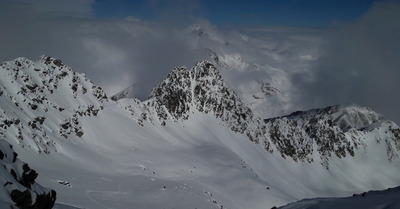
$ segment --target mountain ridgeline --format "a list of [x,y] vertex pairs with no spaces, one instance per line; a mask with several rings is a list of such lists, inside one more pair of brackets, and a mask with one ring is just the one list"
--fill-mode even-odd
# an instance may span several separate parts
[[289,115],[265,120],[267,124],[267,136],[273,143],[284,158],[289,157],[296,161],[312,163],[314,160],[313,152],[317,152],[321,159],[321,164],[328,168],[329,166],[329,159],[334,155],[339,158],[350,156],[354,156],[355,150],[360,149],[365,150],[367,147],[368,140],[373,140],[377,143],[386,147],[388,160],[398,159],[400,147],[400,129],[395,123],[376,113],[369,108],[356,106],[334,106],[306,111],[298,111]]
[[[367,140],[372,140],[381,146],[386,146],[388,160],[399,158],[400,144],[400,128],[393,122],[367,108],[356,106],[336,106],[306,111],[299,111],[286,116],[262,120],[254,116],[251,109],[226,85],[221,75],[214,65],[207,61],[198,62],[191,70],[181,67],[176,68],[158,85],[151,92],[148,100],[142,102],[134,98],[112,97],[115,101],[109,100],[103,90],[94,84],[82,74],[74,72],[71,68],[63,64],[61,60],[42,55],[37,61],[21,58],[1,64],[0,92],[2,104],[0,119],[0,137],[7,138],[17,141],[19,145],[31,147],[39,152],[49,153],[56,150],[56,138],[78,138],[85,134],[81,120],[85,117],[96,117],[108,103],[119,103],[119,107],[127,111],[143,126],[147,120],[152,125],[156,120],[162,125],[187,120],[198,112],[202,114],[211,114],[220,119],[222,124],[232,131],[245,135],[253,142],[260,145],[269,152],[278,152],[284,158],[288,157],[298,162],[311,163],[315,161],[315,153],[321,159],[320,163],[329,169],[329,159],[334,156],[341,158],[354,155],[356,149],[367,150]],[[57,118],[63,118],[62,122]]]
[[[0,135],[1,161],[4,165],[3,193],[0,192],[0,205],[14,205],[20,208],[50,208],[55,202],[55,192],[34,182],[38,174],[26,164],[16,160],[16,155],[9,145],[13,145],[16,153],[40,173],[45,186],[56,189],[61,202],[91,208],[94,203],[112,208],[126,208],[121,202],[140,208],[165,208],[165,202],[176,208],[198,207],[239,208],[261,208],[289,202],[316,195],[343,195],[339,192],[358,191],[373,188],[382,189],[398,185],[399,179],[397,174],[400,152],[400,128],[393,122],[368,108],[354,105],[329,107],[297,112],[284,116],[266,119],[258,117],[246,102],[227,85],[217,68],[209,61],[199,61],[193,68],[178,67],[172,70],[163,81],[152,90],[147,100],[143,101],[133,98],[136,90],[134,85],[116,95],[110,97],[83,74],[74,71],[60,60],[47,56],[41,56],[35,61],[20,57],[0,64]],[[378,168],[381,172],[376,175],[362,175],[364,171],[373,172]],[[243,196],[241,188],[248,189],[252,197]],[[152,201],[154,196],[165,198],[161,202]],[[25,195],[24,199],[15,199],[16,194]],[[236,184],[230,185],[234,178]]]

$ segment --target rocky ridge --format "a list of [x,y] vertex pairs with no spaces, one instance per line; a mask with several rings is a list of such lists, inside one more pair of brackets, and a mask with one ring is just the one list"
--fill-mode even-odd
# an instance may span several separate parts
[[160,119],[167,120],[167,115],[171,116],[173,120],[187,120],[194,110],[206,114],[212,114],[221,119],[224,125],[230,128],[232,131],[244,134],[252,141],[256,143],[263,142],[266,149],[270,149],[268,141],[264,136],[264,132],[265,128],[259,118],[255,118],[252,112],[241,100],[234,91],[228,88],[219,72],[214,65],[207,61],[200,61],[193,68],[189,70],[184,67],[176,68],[168,75],[166,79],[153,89],[146,104],[155,109]]
[[[56,150],[54,138],[62,136],[66,139],[70,135],[82,136],[84,133],[79,122],[80,117],[96,115],[103,109],[103,102],[108,100],[106,95],[101,88],[95,85],[82,74],[76,73],[69,67],[64,65],[61,60],[42,55],[38,60],[32,61],[25,58],[18,58],[12,61],[4,62],[0,64],[0,101],[1,105],[0,109],[0,137],[16,141],[22,147],[26,146],[31,147],[39,152],[49,153]],[[60,122],[59,118],[52,118],[53,115],[59,115],[63,118]]]
[[334,155],[339,158],[350,156],[354,156],[355,150],[360,149],[366,150],[367,146],[366,141],[370,139],[386,147],[388,160],[398,159],[400,148],[400,128],[393,122],[388,120],[384,117],[368,108],[352,105],[348,106],[332,106],[325,108],[306,111],[298,111],[289,115],[265,120],[267,129],[267,135],[284,158],[289,157],[296,161],[313,163],[315,151],[320,156],[321,162],[325,167],[329,168],[329,159]]

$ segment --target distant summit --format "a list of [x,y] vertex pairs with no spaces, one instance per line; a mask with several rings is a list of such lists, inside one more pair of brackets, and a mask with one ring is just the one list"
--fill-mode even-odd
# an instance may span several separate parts
[[298,111],[289,115],[265,120],[267,124],[267,135],[276,146],[283,157],[290,157],[296,161],[309,162],[314,162],[314,152],[319,153],[323,165],[329,168],[329,159],[333,156],[341,158],[348,156],[353,156],[356,149],[368,149],[368,143],[374,142],[386,147],[388,160],[398,159],[400,152],[400,128],[395,123],[366,107],[362,107],[354,105],[346,106],[337,105],[319,109],[314,109],[307,111]]
[[137,85],[133,84],[132,85],[125,89],[119,92],[111,97],[111,100],[116,101],[117,101],[124,98],[136,98],[136,94],[137,94],[136,90],[136,86]]

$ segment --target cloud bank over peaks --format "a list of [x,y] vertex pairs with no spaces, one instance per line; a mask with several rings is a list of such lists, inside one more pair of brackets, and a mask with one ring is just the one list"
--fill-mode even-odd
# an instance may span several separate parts
[[367,13],[357,20],[352,23],[331,30],[330,35],[325,36],[325,44],[320,48],[324,49],[312,69],[313,74],[309,77],[299,74],[293,77],[293,82],[297,84],[298,88],[302,90],[302,101],[305,106],[311,107],[324,106],[334,104],[339,104],[354,103],[370,107],[382,113],[390,119],[400,124],[400,113],[397,108],[400,107],[400,96],[396,93],[400,86],[398,79],[400,76],[400,42],[398,41],[400,37],[400,3],[396,2],[378,2],[373,5]]
[[[228,26],[214,25],[208,21],[186,12],[180,7],[172,8],[170,4],[159,1],[148,1],[148,7],[154,7],[153,12],[161,14],[157,20],[145,21],[131,16],[119,19],[99,18],[93,15],[93,7],[97,2],[90,0],[74,1],[73,4],[65,0],[54,1],[46,0],[31,1],[23,0],[2,0],[0,4],[0,26],[1,30],[0,43],[5,50],[0,50],[0,60],[11,60],[22,56],[33,60],[44,54],[59,58],[76,71],[85,73],[94,83],[103,87],[110,96],[134,84],[138,99],[146,99],[153,87],[160,83],[173,68],[179,66],[191,67],[200,60],[206,59],[210,60],[210,54],[215,53],[226,65],[217,67],[222,68],[221,73],[229,86],[233,89],[249,95],[249,101],[254,94],[262,101],[271,100],[271,97],[260,97],[261,88],[277,89],[285,100],[277,99],[275,110],[267,115],[287,114],[291,111],[338,104],[354,103],[373,108],[399,123],[400,119],[399,107],[400,99],[395,92],[400,86],[397,80],[400,76],[399,42],[400,32],[400,7],[398,2],[383,2],[375,3],[366,14],[357,20],[341,27],[327,28],[242,26]],[[189,5],[193,14],[197,13],[201,5],[197,2]],[[169,18],[162,18],[177,9],[180,15]],[[183,21],[174,21],[183,17],[187,18]],[[259,107],[266,105],[261,101]]]
[[[79,72],[83,72],[96,83],[104,87],[109,94],[113,94],[134,83],[142,83],[138,86],[143,86],[143,95],[147,96],[151,89],[166,76],[173,67],[181,65],[192,65],[202,58],[202,54],[193,49],[192,41],[182,33],[181,28],[170,26],[166,24],[154,22],[145,22],[133,17],[122,19],[107,20],[97,19],[91,16],[91,7],[92,1],[77,2],[76,6],[85,9],[75,10],[58,4],[64,12],[60,13],[54,8],[43,1],[33,2],[22,1],[10,2],[1,2],[0,13],[0,26],[2,30],[1,43],[3,47],[7,49],[0,52],[0,60],[10,60],[22,56],[34,59],[44,54],[59,58]],[[55,12],[46,12],[54,9]]]
[[[194,21],[180,25],[167,22],[144,21],[134,17],[128,17],[121,19],[101,19],[93,17],[89,8],[78,12],[66,6],[64,15],[44,12],[47,8],[39,9],[41,4],[33,3],[27,9],[13,8],[17,12],[7,14],[8,20],[0,19],[0,26],[5,29],[1,37],[2,47],[9,49],[0,51],[0,60],[9,60],[23,56],[34,60],[39,56],[45,54],[58,58],[78,72],[83,72],[94,82],[103,87],[110,96],[134,84],[137,97],[142,100],[147,99],[150,92],[176,66],[186,66],[190,67],[200,60],[206,59],[210,60],[209,50],[215,51],[227,65],[223,76],[234,90],[245,90],[246,86],[253,85],[256,79],[255,91],[260,91],[261,85],[267,84],[286,92],[290,91],[291,86],[287,78],[286,71],[305,71],[310,61],[301,59],[301,55],[316,57],[315,47],[320,39],[315,31],[307,29],[254,27],[249,28],[222,27],[211,24],[208,20],[200,18],[192,19]],[[0,15],[11,8],[15,4],[6,4],[0,10]],[[91,6],[91,1],[81,1],[82,6]],[[36,18],[30,18],[30,14],[36,14]],[[71,14],[80,14],[75,17]],[[286,97],[290,98],[290,92]]]

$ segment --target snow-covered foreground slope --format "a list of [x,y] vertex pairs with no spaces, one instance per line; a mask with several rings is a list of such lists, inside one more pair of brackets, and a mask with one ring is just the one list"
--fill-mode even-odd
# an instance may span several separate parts
[[[22,58],[2,64],[0,82],[1,98],[0,102],[1,124],[0,133],[9,143],[13,144],[20,157],[39,173],[38,182],[57,191],[57,208],[146,208],[269,208],[306,198],[321,196],[345,196],[373,189],[383,189],[400,185],[398,170],[400,163],[397,156],[389,161],[386,141],[379,141],[375,131],[380,129],[365,130],[363,137],[358,138],[364,145],[354,150],[352,155],[338,156],[332,152],[329,156],[329,167],[324,166],[317,142],[310,140],[311,151],[307,154],[315,161],[297,161],[282,154],[279,142],[270,139],[267,124],[253,115],[236,94],[228,88],[213,65],[204,61],[199,63],[191,70],[177,68],[158,86],[154,89],[148,101],[143,102],[133,99],[109,100],[102,90],[91,83],[84,75],[76,73],[56,59],[44,56],[35,61]],[[399,154],[399,147],[392,146],[395,156]],[[387,139],[393,144],[395,139],[391,136]],[[391,124],[395,130],[398,126]]]
[[386,190],[382,191],[372,191],[366,192],[359,194],[355,194],[351,197],[341,198],[322,198],[308,199],[302,200],[279,208],[283,209],[333,209],[337,208],[348,209],[353,209],[357,208],[364,209],[396,209],[400,208],[400,198],[399,200],[400,192],[400,187],[390,188]]

